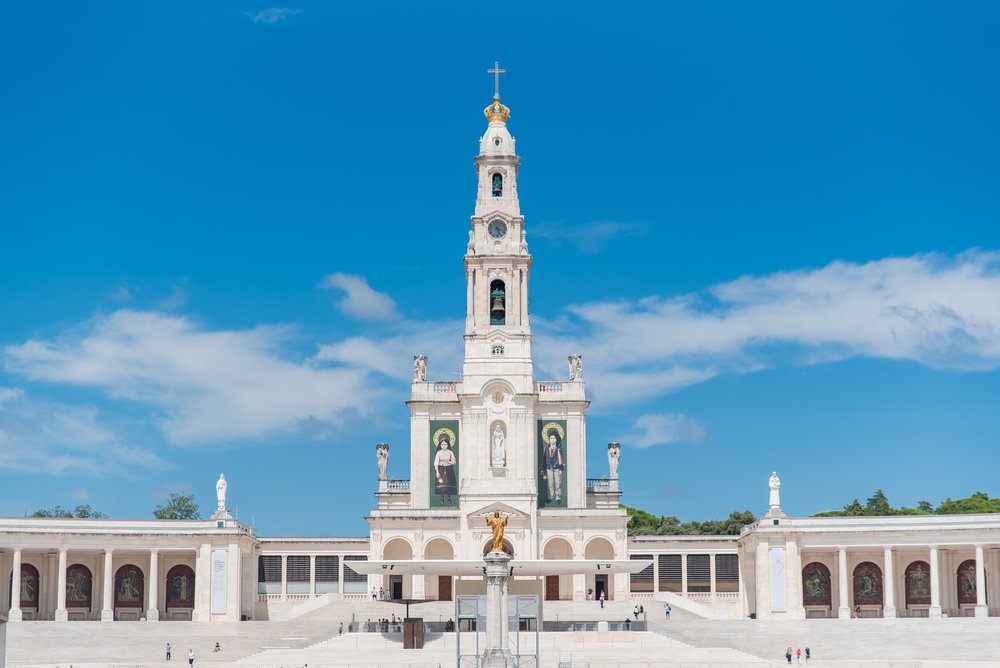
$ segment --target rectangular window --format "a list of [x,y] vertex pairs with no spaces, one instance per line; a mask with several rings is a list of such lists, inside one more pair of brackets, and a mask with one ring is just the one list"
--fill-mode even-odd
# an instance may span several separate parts
[[739,560],[738,555],[734,554],[715,554],[716,573],[715,576],[717,592],[737,592],[739,583]]
[[355,561],[368,561],[367,556],[361,555],[344,555],[344,594],[355,593],[368,593],[367,584],[368,580],[366,575],[357,573],[349,567],[348,562]]
[[682,592],[682,568],[681,555],[673,554],[662,554],[658,556],[659,580],[659,590],[662,592]]
[[281,555],[260,555],[258,561],[258,593],[263,594],[281,594]]
[[[630,590],[633,592],[653,592],[654,568],[652,562],[650,565],[639,572],[630,574]],[[653,560],[653,555],[630,555],[630,560]]]
[[710,583],[710,555],[706,554],[697,554],[693,555],[687,555],[687,592],[708,592],[711,590]]
[[339,592],[339,556],[333,555],[318,555],[316,558],[316,594],[333,593]]
[[287,594],[309,594],[310,590],[310,557],[306,555],[291,555],[287,557]]

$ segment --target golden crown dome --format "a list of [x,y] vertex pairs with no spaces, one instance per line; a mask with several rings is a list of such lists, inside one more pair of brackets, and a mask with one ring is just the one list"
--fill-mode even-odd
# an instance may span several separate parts
[[502,104],[498,95],[493,98],[494,99],[493,103],[484,109],[484,114],[490,122],[498,121],[501,122],[505,122],[510,116],[510,111],[508,107]]

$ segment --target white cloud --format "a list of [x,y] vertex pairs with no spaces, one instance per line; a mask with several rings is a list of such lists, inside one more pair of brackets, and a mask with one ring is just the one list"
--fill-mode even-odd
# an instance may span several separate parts
[[346,294],[337,304],[338,308],[348,315],[363,320],[385,321],[398,318],[395,301],[386,294],[373,290],[364,277],[343,273],[336,273],[325,276],[319,285],[324,288],[341,290]]
[[575,224],[571,224],[563,222],[545,222],[532,227],[531,236],[547,239],[557,245],[568,243],[581,252],[592,254],[601,253],[615,238],[631,237],[643,233],[647,226],[638,223],[604,220]]
[[588,303],[568,307],[569,316],[544,325],[551,334],[537,346],[544,367],[557,368],[567,349],[584,351],[589,379],[602,401],[619,402],[700,382],[722,373],[744,373],[780,364],[811,364],[858,356],[910,360],[933,368],[953,370],[991,370],[1000,367],[1000,253],[973,250],[954,257],[934,253],[862,263],[835,262],[820,269],[782,272],[760,277],[747,276],[697,293],[673,298],[654,296],[638,300]]
[[273,25],[297,15],[302,14],[302,10],[290,8],[279,8],[275,7],[253,13],[246,13],[246,15],[254,24],[264,24]]
[[648,414],[637,417],[633,425],[633,431],[621,439],[625,446],[640,448],[645,448],[650,446],[680,442],[699,442],[705,439],[707,430],[703,424],[698,421],[680,413],[668,413],[664,414]]
[[426,322],[414,321],[399,323],[388,336],[377,338],[355,337],[339,342],[321,346],[315,358],[319,361],[335,362],[368,370],[394,379],[409,381],[412,377],[412,360],[414,354],[428,354],[428,378],[445,381],[458,380],[457,375],[461,368],[464,351],[462,335],[464,323],[458,320]]
[[141,471],[168,469],[168,464],[149,448],[136,446],[107,425],[108,418],[93,406],[73,406],[29,396],[22,392],[0,407],[0,470],[4,469],[36,473],[137,477]]
[[16,388],[0,387],[0,409],[2,409],[3,404],[7,402],[18,398],[23,395],[23,390]]
[[248,330],[203,331],[187,318],[160,313],[122,310],[97,317],[56,341],[31,340],[19,346],[10,346],[5,349],[7,370],[32,380],[99,388],[112,397],[149,405],[155,409],[158,422],[168,441],[179,444],[262,436],[272,430],[285,429],[307,420],[337,421],[345,412],[368,413],[381,392],[366,381],[366,370],[355,368],[329,368],[308,359],[286,359],[281,347],[288,332],[284,327],[259,327]]

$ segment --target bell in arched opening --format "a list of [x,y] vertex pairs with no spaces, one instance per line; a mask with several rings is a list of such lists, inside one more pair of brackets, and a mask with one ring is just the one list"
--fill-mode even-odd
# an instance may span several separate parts
[[492,197],[502,197],[503,193],[503,179],[502,175],[498,173],[494,173],[492,176],[491,186],[492,184]]
[[505,313],[506,309],[505,298],[505,287],[503,282],[499,280],[495,280],[490,285],[490,325],[505,325]]

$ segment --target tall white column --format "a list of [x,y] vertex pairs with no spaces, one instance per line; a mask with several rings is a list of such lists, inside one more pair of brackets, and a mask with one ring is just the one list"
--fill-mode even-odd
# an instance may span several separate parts
[[938,559],[938,549],[935,545],[930,548],[930,573],[931,603],[929,613],[929,617],[942,617],[942,611],[940,597],[940,589]]
[[147,585],[148,589],[146,619],[149,622],[159,621],[158,596],[159,581],[158,568],[158,551],[154,549],[150,551],[148,581]]
[[975,547],[976,571],[975,569],[976,583],[976,593],[977,599],[975,613],[976,617],[989,617],[986,596],[985,570],[983,546],[978,543]]
[[281,599],[284,600],[287,598],[287,561],[288,555],[282,553],[281,558]]
[[838,551],[838,566],[839,598],[838,617],[841,619],[849,619],[851,616],[848,594],[848,586],[849,578],[847,570],[847,555],[846,548],[842,547]]
[[103,583],[101,622],[114,622],[113,597],[113,551],[109,548],[105,550],[104,556]]
[[23,617],[22,611],[20,607],[21,595],[22,548],[15,548],[13,556],[11,592],[11,604],[8,616],[8,621],[13,622],[18,621],[22,621]]
[[64,548],[59,550],[58,557],[57,590],[57,604],[54,616],[55,621],[60,622],[68,621],[68,612],[66,608],[66,592],[67,550]]
[[310,590],[309,588],[310,597],[316,597],[316,555],[313,553],[310,557]]
[[681,579],[682,581],[681,586],[682,586],[681,590],[682,594],[686,595],[688,591],[687,564],[688,558],[687,560],[688,554],[681,554]]
[[884,565],[883,572],[884,580],[883,584],[884,594],[883,614],[885,618],[896,618],[896,612],[894,590],[893,551],[891,547],[884,547]]
[[467,324],[474,324],[474,270],[467,271]]
[[[344,594],[344,554],[337,555],[338,573],[338,592],[342,598]],[[366,590],[366,597],[368,593]]]
[[709,562],[710,597],[714,600],[716,592],[716,554],[709,554],[710,564]]

